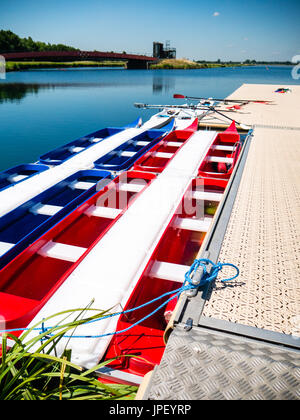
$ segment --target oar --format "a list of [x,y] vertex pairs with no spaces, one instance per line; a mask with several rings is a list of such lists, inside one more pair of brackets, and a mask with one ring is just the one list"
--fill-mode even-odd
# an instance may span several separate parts
[[217,110],[212,106],[209,106],[211,107],[207,107],[211,110],[219,114],[233,122],[234,122],[239,125],[242,129],[246,130],[250,130],[248,129],[252,128],[248,126],[233,119],[232,119],[226,115]]
[[141,103],[134,103],[134,106],[137,108],[172,108],[189,109],[195,109],[198,107],[195,105],[164,105],[158,104],[152,105]]
[[272,102],[274,101],[260,100],[245,100],[225,99],[207,98],[201,97],[197,97],[187,96],[180,94],[175,94],[174,93],[173,98],[178,99],[183,99],[202,100],[209,100],[223,102],[228,102],[243,103],[247,103],[251,102],[256,103],[262,103],[267,104]]
[[249,130],[251,127],[248,126],[230,118],[219,111],[214,108],[216,107],[210,106],[206,106],[188,105],[184,105],[180,106],[176,105],[151,105],[140,103],[135,103],[134,106],[138,108],[144,108],[155,109],[160,108],[158,109],[165,108],[178,108],[185,109],[200,110],[204,110],[211,111],[215,112],[232,121],[233,123],[233,121],[238,124],[241,128],[245,130]]
[[[187,105],[171,105],[153,104],[153,105],[141,103],[134,103],[134,106],[138,108],[158,109],[170,108],[188,110],[188,109],[193,110],[208,110],[210,106],[206,105],[195,105],[191,104]],[[229,110],[223,109],[220,111],[226,112],[230,112]]]

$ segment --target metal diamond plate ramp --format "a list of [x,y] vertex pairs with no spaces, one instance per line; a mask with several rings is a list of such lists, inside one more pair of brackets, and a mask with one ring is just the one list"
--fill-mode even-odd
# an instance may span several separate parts
[[187,332],[182,325],[178,325],[170,336],[161,364],[154,370],[149,384],[143,396],[143,400],[296,400],[300,398],[300,351],[281,345],[269,344],[260,340],[238,337],[232,334],[197,327]]

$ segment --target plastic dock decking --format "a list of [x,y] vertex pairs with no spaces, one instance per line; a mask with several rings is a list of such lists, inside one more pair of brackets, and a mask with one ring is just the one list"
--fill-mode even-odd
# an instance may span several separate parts
[[[224,284],[220,280],[232,273],[223,271],[211,288],[199,290],[195,297],[183,296],[177,307],[173,322],[166,333],[167,341],[166,349],[161,364],[146,376],[137,396],[139,400],[245,400],[249,399],[272,400],[296,400],[300,398],[300,211],[300,86],[283,86],[292,90],[286,94],[274,93],[281,85],[243,85],[228,98],[238,99],[273,100],[273,105],[253,103],[244,106],[240,113],[225,114],[253,128],[253,135],[245,145],[238,164],[216,215],[214,226],[208,234],[198,254],[199,258],[207,257],[214,261],[234,263],[240,270],[240,275],[235,281]],[[220,124],[220,120],[210,120],[209,124]]]

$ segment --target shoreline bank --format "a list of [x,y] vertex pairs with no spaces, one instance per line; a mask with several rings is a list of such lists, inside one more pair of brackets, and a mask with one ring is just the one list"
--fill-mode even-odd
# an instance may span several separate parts
[[210,62],[200,63],[185,59],[163,59],[159,63],[151,65],[149,68],[153,70],[158,69],[200,69],[217,68],[234,67],[238,67],[249,66],[249,64],[237,63],[218,63]]
[[[87,68],[96,67],[103,68],[107,67],[126,68],[126,62],[110,61],[105,61],[101,62],[97,61],[84,61],[62,62],[40,61],[6,61],[6,72],[40,69],[60,69],[81,68],[79,67]],[[178,69],[178,70],[201,69],[236,67],[240,67],[249,66],[249,64],[237,63],[199,63],[183,59],[178,60],[172,59],[165,59],[156,64],[149,65],[149,69],[152,70],[168,69],[173,70]]]
[[88,68],[95,67],[108,67],[125,68],[125,62],[107,61],[100,62],[92,61],[85,61],[63,62],[47,62],[39,61],[17,62],[7,61],[6,64],[6,72],[20,71],[24,70],[43,69],[64,69],[84,67]]
[[[40,61],[6,61],[6,72],[13,72],[18,71],[40,69],[38,70],[47,69],[57,69],[88,68],[107,68],[109,67],[126,69],[126,62],[120,61],[82,61],[62,62]],[[226,63],[206,62],[201,63],[183,59],[166,59],[154,64],[149,65],[149,70],[186,70],[201,69],[224,68],[247,67],[252,67],[258,65],[267,67],[276,65],[272,64],[266,65],[268,64],[238,63],[230,62]]]

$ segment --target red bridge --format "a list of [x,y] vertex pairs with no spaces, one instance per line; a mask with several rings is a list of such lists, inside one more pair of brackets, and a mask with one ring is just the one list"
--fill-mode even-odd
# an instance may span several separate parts
[[33,52],[25,52],[3,53],[2,54],[7,61],[23,61],[28,60],[51,61],[82,61],[87,60],[102,61],[106,60],[121,61],[127,62],[127,69],[147,69],[149,63],[155,63],[159,60],[154,57],[143,55],[139,55],[108,52],[90,51],[47,51],[39,52],[35,51]]

